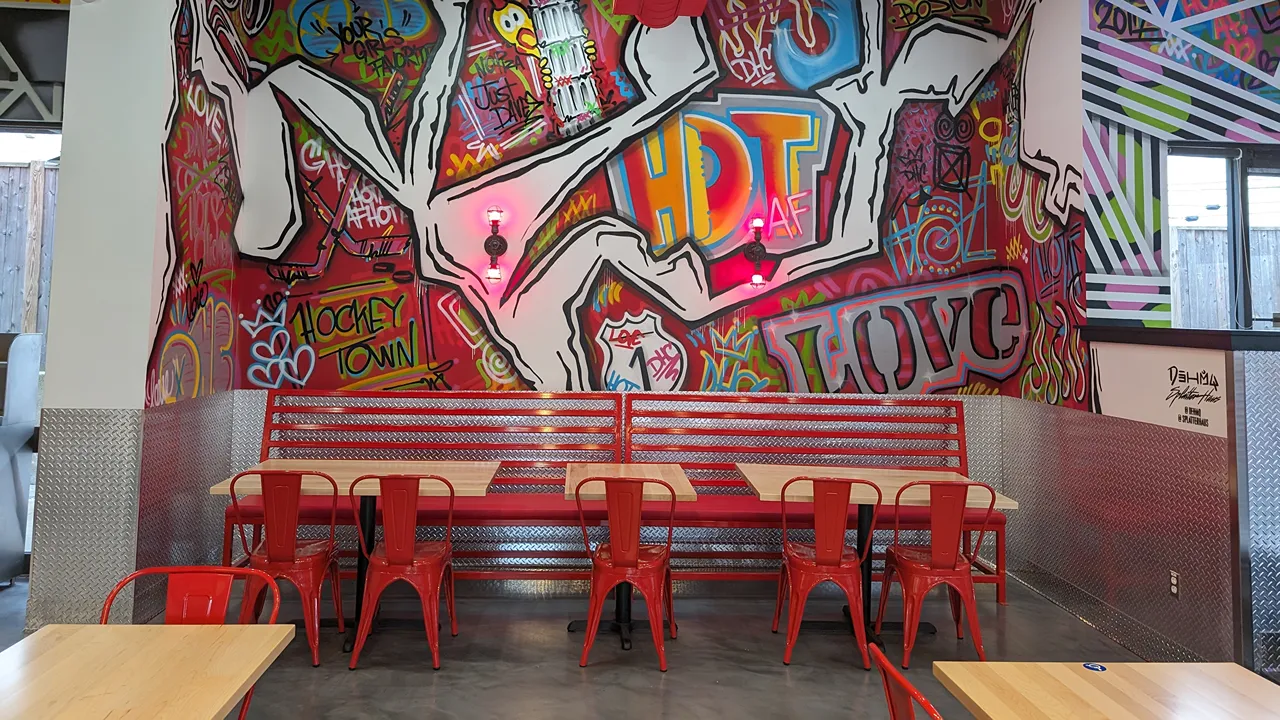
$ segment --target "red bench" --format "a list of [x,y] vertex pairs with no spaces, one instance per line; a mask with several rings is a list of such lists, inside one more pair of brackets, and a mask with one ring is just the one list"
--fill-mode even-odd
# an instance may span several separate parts
[[[576,505],[563,499],[564,465],[569,462],[671,462],[683,465],[700,493],[698,502],[677,504],[678,533],[673,571],[681,580],[773,579],[778,558],[779,505],[760,502],[734,468],[734,462],[794,464],[951,467],[967,473],[963,410],[960,401],[840,395],[627,394],[605,393],[411,392],[405,393],[274,391],[268,394],[261,458],[356,458],[502,461],[502,467],[487,497],[457,498],[454,516],[459,579],[587,579],[580,537],[569,529],[579,524]],[[996,514],[997,567],[981,566],[976,581],[996,583],[1003,603],[1004,515]],[[302,502],[300,524],[328,524],[329,499],[311,496]],[[905,529],[927,530],[928,510],[911,510],[901,518]],[[261,518],[261,503],[250,497],[239,504],[249,523]],[[233,516],[227,509],[223,562],[230,563]],[[588,523],[603,521],[603,504],[588,504]],[[340,503],[339,524],[354,524],[351,507]],[[435,524],[440,509],[422,509],[420,522]],[[789,523],[800,528],[808,521],[799,505]],[[465,527],[508,527],[507,531],[467,532]],[[881,527],[892,527],[891,507],[882,511]]]
[[[487,497],[457,498],[455,509],[456,525],[578,524],[576,506],[563,500],[564,469],[567,462],[620,462],[622,448],[621,395],[614,393],[565,393],[438,391],[384,393],[280,391],[269,391],[263,430],[261,458],[345,458],[502,461],[502,465]],[[331,499],[311,496],[302,498],[299,512],[301,525],[328,525]],[[260,497],[242,498],[240,508],[245,521],[253,525],[263,517]],[[229,506],[225,515],[223,564],[231,564],[234,516]],[[340,502],[338,519],[340,525],[354,525],[354,513],[347,502]],[[423,510],[424,522],[437,510]]]
[[[698,502],[678,505],[677,521],[683,525],[700,524],[722,527],[779,527],[779,503],[761,503],[734,467],[734,463],[828,466],[859,466],[947,468],[968,475],[963,404],[958,399],[921,399],[859,395],[691,394],[626,394],[624,459],[628,462],[674,462],[682,464],[699,494]],[[975,582],[996,583],[998,602],[1005,603],[1005,514],[996,512],[987,531],[995,537],[996,565],[976,563]],[[898,520],[903,530],[928,531],[929,508],[904,508]],[[886,497],[877,528],[893,530],[894,521],[893,497]],[[979,530],[986,509],[969,512],[970,530]],[[724,579],[746,579],[759,574],[729,570]],[[808,518],[787,518],[799,528]]]

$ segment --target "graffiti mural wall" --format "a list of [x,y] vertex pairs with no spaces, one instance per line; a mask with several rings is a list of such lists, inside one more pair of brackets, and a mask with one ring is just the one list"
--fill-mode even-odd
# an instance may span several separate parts
[[1170,326],[1171,320],[1169,260],[1164,254],[1163,165],[1168,141],[1275,143],[1280,141],[1280,83],[1275,76],[1280,64],[1280,3],[1251,0],[1090,0],[1086,3],[1082,50],[1085,114],[1083,124],[1087,193],[1089,318],[1093,322]]
[[[612,0],[189,0],[174,19],[177,86],[167,157],[172,278],[152,361],[151,403],[236,388],[574,389],[1006,394],[1079,407],[1086,402],[1085,244],[1077,95],[1063,122],[1061,105],[1038,101],[1066,66],[1079,80],[1079,42],[1053,35],[1063,10],[1044,0],[710,0],[705,15],[653,30],[612,12]],[[488,210],[497,207],[509,248],[490,271]],[[763,260],[746,259],[756,219],[762,221]]]

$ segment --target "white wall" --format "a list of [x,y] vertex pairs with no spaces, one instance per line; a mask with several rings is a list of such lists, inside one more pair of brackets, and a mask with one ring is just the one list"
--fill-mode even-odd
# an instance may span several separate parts
[[161,188],[164,129],[173,96],[171,25],[178,0],[74,0],[71,10],[62,161],[53,263],[44,403],[47,408],[142,408],[153,323],[153,294],[161,291],[160,273],[164,268],[164,242],[157,234],[164,207]]

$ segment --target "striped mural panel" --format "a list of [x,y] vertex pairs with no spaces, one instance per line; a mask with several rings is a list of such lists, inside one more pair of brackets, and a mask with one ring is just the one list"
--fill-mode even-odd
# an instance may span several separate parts
[[1169,269],[1162,254],[1162,230],[1166,221],[1162,202],[1164,158],[1170,141],[1250,143],[1280,142],[1280,5],[1277,0],[1085,0],[1082,45],[1083,127],[1088,235],[1087,299],[1090,323],[1170,325],[1171,317]]

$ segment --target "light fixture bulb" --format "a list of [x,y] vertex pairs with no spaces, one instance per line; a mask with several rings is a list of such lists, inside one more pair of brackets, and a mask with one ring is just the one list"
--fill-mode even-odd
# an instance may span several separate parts
[[490,223],[499,223],[503,220],[504,212],[501,208],[495,205],[490,207],[487,211],[487,216]]
[[761,273],[757,272],[752,275],[750,286],[754,288],[761,288],[765,286],[765,281]]
[[754,217],[750,222],[750,227],[754,230],[763,230],[765,226],[765,220],[761,217]]
[[502,279],[502,273],[501,269],[496,262],[492,262],[489,266],[486,272],[486,279],[491,283],[499,283]]

